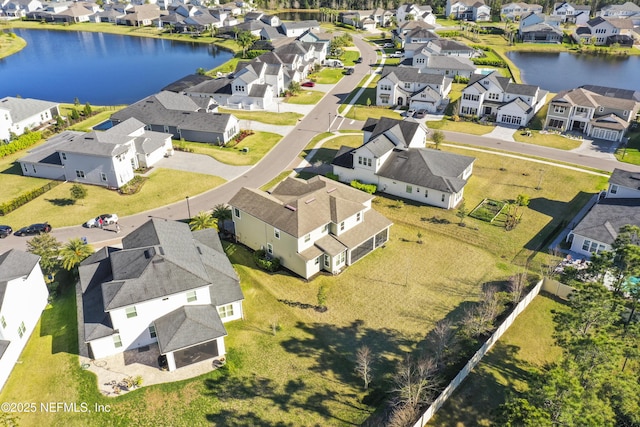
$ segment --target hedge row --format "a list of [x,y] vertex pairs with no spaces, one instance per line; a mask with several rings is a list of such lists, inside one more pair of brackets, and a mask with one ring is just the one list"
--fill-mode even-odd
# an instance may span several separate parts
[[12,141],[7,144],[0,145],[0,158],[4,157],[19,151],[27,148],[33,145],[42,139],[42,134],[39,130],[35,132],[30,132],[22,135],[16,139]]
[[280,269],[280,259],[275,257],[267,259],[266,255],[267,255],[265,250],[261,249],[254,252],[253,257],[254,261],[258,267],[266,271],[274,272]]
[[52,181],[42,187],[35,189],[23,194],[12,200],[6,203],[0,204],[0,215],[5,215],[11,212],[43,194],[60,184],[60,181]]
[[498,67],[504,68],[506,67],[506,63],[504,61],[500,60],[485,58],[473,58],[472,61],[475,65],[493,66]]
[[440,37],[447,38],[456,37],[460,36],[460,32],[458,31],[439,31],[438,34]]
[[353,187],[368,193],[369,194],[373,194],[377,191],[377,186],[374,184],[364,184],[357,180],[354,180],[349,184]]

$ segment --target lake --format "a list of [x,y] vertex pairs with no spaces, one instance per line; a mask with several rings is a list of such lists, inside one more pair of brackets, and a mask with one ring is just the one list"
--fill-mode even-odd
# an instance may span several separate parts
[[212,69],[231,59],[233,54],[214,45],[173,41],[158,39],[86,32],[15,29],[16,34],[26,40],[28,45],[20,52],[0,60],[0,98],[7,96],[17,96],[70,103],[77,97],[82,104],[88,102],[93,105],[107,105],[130,104],[158,91],[165,86],[187,75],[195,73],[198,68]]
[[640,91],[640,56],[634,56],[625,57],[613,56],[560,53],[507,52],[507,56],[520,69],[523,82],[541,87],[552,92],[558,92],[587,84],[613,87]]

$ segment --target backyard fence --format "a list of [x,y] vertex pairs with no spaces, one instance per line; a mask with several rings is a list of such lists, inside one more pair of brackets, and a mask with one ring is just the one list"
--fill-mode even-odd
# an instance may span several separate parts
[[426,425],[436,412],[443,405],[472,370],[482,359],[485,355],[500,338],[512,324],[518,316],[531,303],[541,290],[544,280],[540,280],[534,287],[525,297],[523,300],[518,303],[510,315],[504,321],[484,344],[473,356],[422,415],[413,427],[422,427]]
[[[3,216],[22,206],[32,200],[49,191],[61,183],[60,181],[52,181],[47,184],[43,186],[25,193],[5,203],[0,203],[0,216]],[[61,179],[65,179],[62,176]]]

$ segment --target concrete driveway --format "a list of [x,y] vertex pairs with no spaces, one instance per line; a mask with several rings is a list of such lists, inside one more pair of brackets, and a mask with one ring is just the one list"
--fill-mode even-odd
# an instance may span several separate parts
[[157,168],[164,168],[213,175],[221,177],[228,181],[232,180],[248,171],[253,166],[233,166],[222,163],[207,155],[175,151],[173,156],[161,160],[154,166]]

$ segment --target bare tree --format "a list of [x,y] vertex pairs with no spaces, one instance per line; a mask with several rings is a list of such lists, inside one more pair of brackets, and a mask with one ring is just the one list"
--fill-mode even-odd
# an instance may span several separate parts
[[526,288],[527,284],[527,274],[523,272],[514,275],[509,278],[508,290],[511,296],[511,301],[515,304],[519,303]]
[[500,300],[496,288],[492,286],[486,288],[483,293],[482,300],[472,308],[466,311],[463,321],[463,326],[468,335],[474,337],[485,334],[493,329],[493,323],[497,317],[500,311]]
[[448,319],[443,319],[437,323],[431,332],[432,336],[430,348],[438,365],[442,365],[443,361],[448,350],[454,345],[454,341],[456,337],[452,321]]
[[394,408],[390,418],[387,425],[389,427],[409,427],[413,425],[418,417],[418,409],[409,405],[402,405]]
[[372,370],[373,356],[371,351],[368,346],[364,345],[357,349],[356,356],[356,367],[355,369],[358,375],[364,382],[364,388],[367,389],[370,382],[372,378]]
[[424,357],[416,361],[408,357],[399,367],[394,379],[395,385],[394,391],[396,395],[396,401],[399,406],[409,406],[417,409],[421,405],[426,404],[430,404],[437,389],[438,382],[436,376],[437,370],[435,361],[431,358]]

